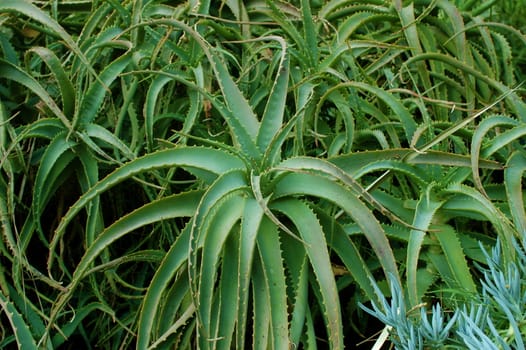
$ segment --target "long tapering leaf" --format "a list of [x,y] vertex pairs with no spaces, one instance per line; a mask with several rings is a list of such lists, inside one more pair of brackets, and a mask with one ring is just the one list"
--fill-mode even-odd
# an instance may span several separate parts
[[420,253],[425,233],[429,228],[437,210],[438,210],[443,203],[437,200],[432,192],[432,184],[427,189],[421,196],[416,208],[413,222],[413,226],[421,230],[411,230],[407,250],[406,269],[407,267],[407,283],[409,308],[413,307],[419,304],[422,296],[418,294],[419,289],[418,286],[418,262],[420,257]]
[[217,108],[231,129],[231,133],[234,140],[247,155],[254,159],[258,159],[262,156],[262,152],[258,149],[256,141],[260,126],[260,123],[252,108],[233,79],[226,65],[223,61],[221,56],[214,50],[210,46],[199,33],[186,24],[178,20],[166,19],[150,21],[150,25],[155,24],[172,26],[183,30],[194,39],[204,52],[213,68],[215,76],[220,87],[225,104],[220,103],[214,98],[211,100],[215,108]]
[[69,129],[72,127],[70,122],[64,113],[42,85],[26,72],[20,68],[0,58],[0,70],[2,73],[2,78],[10,79],[24,86],[37,95],[56,117],[60,119],[65,126]]
[[62,26],[45,12],[41,10],[28,1],[26,0],[3,0],[0,4],[0,12],[6,12],[18,14],[22,14],[40,23],[49,28],[59,36],[67,45],[81,60],[91,73],[98,79],[97,75],[87,59],[79,48],[74,40]]
[[100,80],[91,85],[81,101],[73,123],[74,127],[80,126],[84,126],[90,123],[95,119],[106,94],[109,92],[108,88],[113,82],[132,61],[132,52],[128,52],[111,62],[100,74]]
[[33,47],[27,52],[34,52],[44,61],[55,78],[60,91],[62,102],[62,106],[64,114],[68,119],[73,119],[75,108],[76,99],[75,98],[75,89],[59,59],[54,52],[47,48],[43,47]]
[[450,226],[441,224],[433,234],[439,242],[442,248],[443,253],[452,275],[454,277],[454,281],[445,281],[449,283],[453,282],[455,287],[458,287],[469,293],[477,293],[477,288],[465,257],[463,248],[459,239],[459,234]]
[[424,53],[413,57],[406,61],[405,64],[408,65],[423,60],[437,60],[456,68],[484,82],[506,97],[506,100],[514,112],[524,120],[526,113],[526,104],[519,98],[515,92],[515,90],[508,87],[498,81],[486,76],[473,67],[450,56],[439,53]]
[[49,323],[48,328],[52,327],[55,320],[75,291],[77,286],[82,282],[94,260],[99,254],[110,246],[113,242],[136,229],[149,224],[163,220],[180,217],[190,217],[194,215],[198,204],[203,192],[198,191],[193,191],[167,197],[149,203],[126,215],[105,229],[87,249],[77,266],[65,293],[61,294],[54,304]]
[[390,245],[385,232],[369,208],[367,208],[355,194],[345,187],[323,176],[303,173],[289,173],[280,178],[276,185],[273,198],[279,198],[285,196],[295,195],[312,196],[325,199],[342,208],[356,223],[361,229],[377,256],[386,276],[391,274],[399,279],[399,275],[397,265]]
[[[252,273],[253,315],[253,337],[252,348],[256,350],[266,350],[270,348],[271,334],[270,330],[271,316],[271,308],[267,306],[270,304],[269,289],[259,254],[257,253]],[[266,227],[265,233],[270,229],[276,230],[276,226],[269,220],[265,220],[264,218],[262,226]]]
[[388,92],[375,86],[360,82],[350,82],[343,85],[357,88],[368,92],[377,97],[388,105],[392,110],[395,118],[399,120],[404,130],[405,134],[407,140],[411,140],[415,132],[416,128],[416,123],[412,115],[402,103],[394,96]]
[[13,330],[16,340],[19,349],[26,349],[30,350],[34,349],[38,349],[34,338],[29,327],[25,322],[23,318],[16,308],[0,290],[0,305],[4,311]]
[[181,267],[187,261],[190,238],[190,231],[192,220],[183,230],[164,257],[163,260],[157,268],[144,297],[139,315],[136,348],[140,350],[146,349],[150,342],[152,336],[154,324],[157,317],[159,305],[161,305],[161,299],[163,294],[167,289],[170,282],[176,274],[180,273]]
[[327,243],[329,244],[331,251],[336,253],[353,278],[364,292],[367,297],[371,300],[375,300],[376,295],[370,281],[374,280],[372,274],[357,245],[355,245],[348,233],[344,229],[331,214],[319,209],[316,213],[324,227]]
[[[362,168],[377,161],[386,160],[398,160],[412,164],[422,164],[448,166],[461,167],[471,167],[471,160],[469,156],[430,150],[423,153],[418,153],[411,149],[388,149],[384,150],[380,150],[357,152],[330,158],[329,161],[334,164],[347,173],[352,176],[361,171]],[[501,164],[495,161],[483,159],[479,159],[479,167],[498,170],[504,168]]]
[[[281,243],[279,238],[279,234],[274,225],[269,225],[269,221],[264,220],[266,227],[270,227],[257,236],[257,244],[259,253],[261,268],[262,269],[266,293],[264,305],[257,306],[269,309],[270,323],[270,346],[264,346],[259,348],[265,349],[269,348],[274,350],[281,349],[287,349],[289,345],[289,327],[287,302],[286,281],[281,251]],[[254,318],[259,318],[259,315],[255,315]],[[255,328],[259,325],[255,323]],[[259,329],[256,333],[260,334]],[[256,309],[255,312],[261,312]],[[266,332],[263,328],[262,332]]]
[[131,161],[120,167],[100,181],[89,190],[85,192],[63,217],[50,243],[50,254],[48,258],[48,266],[52,263],[54,250],[64,233],[67,225],[77,215],[80,210],[88,204],[91,200],[115,185],[131,177],[144,172],[161,168],[180,167],[186,167],[199,169],[214,174],[221,174],[229,170],[243,168],[244,165],[242,161],[226,152],[218,150],[196,147],[183,147],[181,148],[169,149],[149,154]]
[[526,233],[526,214],[523,196],[523,190],[524,188],[522,180],[526,169],[526,158],[524,153],[517,151],[512,154],[507,163],[504,173],[506,192],[513,221],[519,233]]
[[[202,224],[198,229],[200,234],[204,236],[200,268],[196,302],[196,308],[199,320],[199,344],[202,349],[214,348],[224,340],[231,338],[231,335],[215,334],[214,330],[220,319],[218,313],[212,313],[214,299],[217,303],[222,303],[221,298],[226,296],[221,295],[225,290],[216,291],[216,277],[219,262],[225,241],[232,230],[234,225],[240,220],[244,207],[244,197],[232,194],[218,202],[207,221]],[[222,276],[222,278],[231,278],[235,276]],[[234,305],[233,310],[238,308]],[[231,291],[237,292],[235,288]]]
[[206,220],[211,214],[217,203],[233,193],[243,190],[247,190],[246,175],[242,170],[234,170],[223,174],[207,189],[194,216],[194,222],[191,233],[189,250],[190,266],[189,276],[191,285],[194,294],[197,293],[198,270],[197,261],[198,256],[197,251],[203,244],[206,235],[202,235],[200,229],[204,224]]
[[265,152],[271,141],[278,133],[282,127],[285,110],[288,87],[289,71],[289,66],[290,60],[285,41],[280,37],[270,36],[261,39],[272,39],[278,41],[281,46],[281,56],[279,66],[277,69],[276,77],[267,101],[263,115],[261,119],[261,123],[257,137],[257,144],[261,151]]
[[471,152],[470,157],[474,183],[478,190],[482,193],[486,194],[485,190],[483,187],[480,177],[479,169],[480,163],[480,153],[483,146],[483,143],[486,139],[486,134],[492,129],[499,126],[514,126],[519,125],[517,121],[509,117],[494,115],[482,120],[477,127],[472,137],[471,144]]
[[338,349],[344,348],[343,337],[343,325],[337,288],[332,269],[331,262],[323,229],[313,211],[304,203],[297,200],[292,199],[274,202],[272,207],[282,212],[291,219],[304,242],[311,266],[317,279],[318,285],[314,287],[319,290],[323,303],[323,307],[329,338],[329,343],[332,349]]
[[73,148],[76,144],[73,140],[68,140],[66,134],[63,133],[56,136],[48,146],[41,160],[35,180],[35,189],[33,193],[33,209],[37,218],[39,218],[45,205],[53,194],[56,188],[54,185],[57,180],[63,175],[63,172],[66,167],[74,158]]
[[[255,199],[251,198],[247,198],[242,219],[239,244],[239,257],[237,277],[237,285],[239,301],[237,311],[237,327],[236,348],[243,348],[245,344],[245,340],[247,332],[246,325],[248,313],[249,297],[249,292],[251,277],[252,266],[256,249],[256,244],[257,236],[260,232],[260,228],[264,215],[264,211]],[[266,234],[262,229],[260,234]]]
[[[452,184],[445,189],[445,192],[458,195],[464,208],[467,212],[471,211],[477,214],[482,215],[483,219],[490,221],[497,233],[502,243],[507,249],[503,250],[504,261],[507,262],[513,261],[513,258],[515,251],[513,244],[514,237],[518,237],[519,233],[510,221],[498,207],[486,197],[474,188],[459,184]],[[450,209],[446,206],[450,201],[454,205],[455,196],[453,196],[444,203],[443,208]]]

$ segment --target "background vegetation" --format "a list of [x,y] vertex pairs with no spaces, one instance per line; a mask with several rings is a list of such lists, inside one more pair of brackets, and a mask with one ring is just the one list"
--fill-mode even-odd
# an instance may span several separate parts
[[48,1],[1,0],[0,7],[0,210],[2,240],[0,244],[0,347],[54,348],[262,348],[371,348],[384,328],[397,348],[522,348],[526,327],[525,213],[522,179],[526,165],[526,111],[521,84],[525,76],[524,1],[383,0],[273,1],[52,0]]

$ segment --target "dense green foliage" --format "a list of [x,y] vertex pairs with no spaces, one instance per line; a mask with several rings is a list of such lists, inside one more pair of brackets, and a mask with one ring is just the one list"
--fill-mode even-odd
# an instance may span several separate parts
[[[476,267],[487,262],[487,248],[498,246],[498,266],[502,271],[524,269],[523,237],[526,229],[522,179],[525,168],[526,107],[521,83],[525,76],[526,37],[521,33],[518,2],[432,0],[242,1],[84,0],[42,1],[2,0],[0,4],[0,212],[2,240],[0,244],[0,297],[2,333],[0,347],[17,345],[25,349],[97,347],[110,349],[191,348],[352,348],[384,327],[358,305],[390,306],[385,296],[410,310],[433,310],[433,317],[488,296],[488,273]],[[504,341],[512,347],[526,327],[521,322]],[[464,335],[476,328],[461,328]],[[497,327],[509,328],[504,320]]]

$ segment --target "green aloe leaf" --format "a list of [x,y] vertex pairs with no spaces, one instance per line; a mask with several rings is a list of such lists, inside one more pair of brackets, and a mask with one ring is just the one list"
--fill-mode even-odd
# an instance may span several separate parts
[[[124,157],[128,160],[131,160],[135,158],[135,155],[125,143],[119,138],[114,134],[107,129],[97,124],[88,124],[82,132],[91,139],[97,139],[104,142],[106,146],[108,146],[113,150],[121,152]],[[82,139],[85,140],[85,138]]]
[[[271,221],[263,220],[264,225],[262,229],[265,234],[258,234],[257,241],[261,274],[256,282],[256,288],[261,282],[264,286],[264,294],[259,296],[260,290],[257,291],[259,297],[254,301],[261,304],[255,306],[254,315],[255,322],[254,327],[256,333],[254,341],[261,345],[256,348],[265,349],[284,349],[289,347],[289,319],[287,303],[286,280],[281,251],[281,244],[278,231],[274,225],[268,223]],[[268,345],[261,341],[261,337],[268,338]],[[267,331],[271,336],[263,334]],[[266,330],[264,324],[268,324]],[[259,281],[262,277],[263,281]]]
[[510,88],[498,81],[486,76],[472,66],[466,64],[466,63],[447,55],[439,53],[424,53],[413,57],[406,61],[405,66],[423,60],[438,60],[459,70],[484,82],[506,97],[506,101],[514,112],[519,116],[523,116],[526,115],[526,106],[517,95],[514,90]]
[[[252,273],[253,314],[253,341],[252,348],[259,350],[266,350],[273,347],[270,345],[271,337],[270,327],[271,319],[271,308],[267,305],[270,305],[269,288],[258,251],[255,261]],[[276,228],[270,220],[263,220],[263,227],[268,228],[264,230],[268,233],[268,229],[272,229],[276,230]]]
[[290,60],[289,55],[285,41],[279,37],[269,37],[261,39],[272,39],[278,41],[281,46],[281,57],[275,80],[271,91],[262,117],[260,126],[257,137],[257,145],[262,152],[265,152],[273,138],[276,136],[282,127],[286,104],[287,93],[288,91],[289,68]]
[[116,221],[108,227],[101,233],[97,237],[87,249],[77,266],[74,272],[71,280],[65,292],[58,297],[54,304],[48,329],[52,326],[56,318],[72,296],[75,291],[77,286],[82,282],[94,260],[98,256],[114,242],[120,238],[136,229],[151,223],[178,217],[193,217],[202,194],[199,190],[166,197],[149,203],[124,216],[120,220]]
[[73,124],[74,127],[80,126],[84,126],[90,123],[95,119],[106,94],[110,92],[109,87],[122,72],[132,61],[132,52],[127,52],[115,60],[114,60],[101,72],[99,80],[96,83],[92,84],[79,103],[79,109],[76,114]]
[[60,179],[63,174],[64,170],[75,157],[73,150],[76,143],[68,139],[66,133],[61,133],[54,138],[48,146],[40,162],[35,181],[35,189],[33,193],[33,208],[35,216],[39,221],[44,207],[56,189],[56,181]]
[[59,36],[66,44],[82,61],[94,76],[97,77],[97,75],[88,61],[73,39],[65,29],[61,26],[50,16],[45,12],[26,0],[5,0],[0,3],[0,12],[5,12],[18,14],[22,14],[40,23],[49,28]]
[[[392,149],[358,152],[338,156],[330,158],[329,161],[353,177],[363,168],[376,161],[389,160],[402,161],[411,164],[422,164],[448,166],[461,167],[471,167],[471,160],[470,156],[452,153],[429,150],[424,153],[418,153],[411,149],[398,149],[394,148]],[[497,170],[502,169],[502,165],[495,161],[483,159],[479,159],[479,167],[484,168]]]
[[55,78],[60,90],[60,94],[62,98],[62,106],[64,114],[70,120],[73,118],[75,110],[75,89],[59,59],[54,52],[47,48],[43,47],[34,47],[27,51],[37,54],[46,64]]
[[323,176],[304,173],[288,173],[280,178],[276,184],[272,199],[293,195],[312,196],[325,199],[342,208],[356,223],[360,228],[372,247],[386,275],[399,276],[396,261],[385,232],[369,208],[351,191],[347,188]]
[[214,71],[215,77],[220,87],[222,95],[224,99],[224,104],[215,98],[212,98],[212,103],[219,111],[230,127],[232,136],[237,144],[239,145],[246,155],[254,159],[260,159],[262,155],[256,144],[257,135],[260,128],[260,123],[252,108],[233,79],[227,67],[219,53],[210,46],[199,33],[184,23],[176,20],[163,19],[153,21],[149,24],[156,24],[167,25],[182,29],[192,37],[201,48],[205,54]]
[[56,117],[60,119],[66,128],[70,129],[71,125],[70,121],[56,103],[43,86],[25,71],[18,67],[0,58],[0,69],[2,72],[2,77],[8,79],[12,80],[24,86],[37,95]]
[[440,244],[450,271],[454,279],[453,281],[445,281],[449,284],[452,283],[456,288],[460,288],[463,291],[474,294],[478,291],[469,267],[459,238],[459,234],[450,226],[446,225],[441,225],[436,227],[437,231],[433,232],[433,236],[438,240]]
[[[223,297],[227,301],[232,299],[229,295],[223,295],[227,292],[224,285],[220,283],[221,289],[216,291],[216,276],[219,262],[223,248],[228,236],[239,221],[243,212],[244,206],[244,197],[235,194],[231,194],[217,203],[215,208],[199,228],[199,234],[204,235],[200,268],[198,275],[196,306],[199,321],[199,339],[200,347],[204,349],[219,347],[222,348],[230,346],[229,341],[231,338],[231,334],[218,334],[216,331],[221,329],[220,325],[221,317],[220,313],[212,312],[214,299],[223,304]],[[236,287],[228,290],[234,293],[234,299],[238,298]],[[222,279],[233,278],[230,274],[226,276],[222,275]],[[237,308],[237,304],[232,306],[234,312]],[[225,340],[227,344],[221,344]]]
[[0,305],[4,311],[11,326],[14,332],[17,344],[19,349],[26,349],[30,350],[34,349],[38,349],[34,338],[29,327],[26,323],[21,315],[12,302],[0,291]]
[[325,319],[331,348],[339,349],[344,347],[343,338],[343,325],[341,314],[338,292],[334,277],[324,232],[314,212],[303,202],[292,199],[288,200],[275,201],[271,207],[281,212],[291,219],[305,244],[304,246],[318,283],[314,288],[318,289],[321,296]]
[[264,211],[256,200],[252,198],[247,198],[242,219],[239,242],[238,253],[239,259],[237,275],[237,294],[239,299],[237,311],[237,327],[236,348],[240,348],[244,347],[246,334],[246,324],[248,317],[249,295],[252,272],[252,266],[256,252],[257,238],[258,234],[265,234],[261,226],[264,215]]
[[180,147],[182,148],[169,149],[149,154],[131,161],[118,168],[95,185],[83,194],[79,199],[68,211],[63,217],[50,243],[50,254],[48,258],[48,265],[51,266],[53,259],[53,253],[57,244],[65,232],[66,227],[69,223],[77,215],[79,211],[95,198],[112,187],[121,182],[136,175],[149,171],[162,168],[178,167],[185,167],[199,169],[208,173],[215,174],[221,174],[233,169],[243,168],[243,162],[236,157],[224,151],[198,147]]
[[[515,251],[513,244],[514,237],[518,237],[518,232],[510,221],[497,206],[481,193],[474,188],[459,184],[452,184],[444,190],[445,193],[454,194],[443,205],[443,209],[451,210],[451,216],[464,215],[471,213],[478,215],[477,219],[487,220],[491,223],[500,238],[502,243],[507,248],[503,250],[504,261],[512,261]],[[462,210],[467,214],[460,214]]]
[[407,259],[406,263],[407,269],[407,285],[409,301],[409,308],[413,307],[419,304],[422,296],[418,294],[419,289],[418,286],[418,262],[420,257],[420,253],[426,232],[428,231],[438,209],[441,207],[442,203],[436,199],[434,194],[432,193],[433,185],[430,185],[427,189],[421,196],[417,204],[412,225],[420,230],[411,229],[407,250]]
[[139,315],[136,349],[147,349],[154,331],[154,325],[155,321],[158,317],[158,308],[162,304],[161,299],[164,293],[168,289],[170,281],[181,271],[181,268],[187,260],[188,256],[188,250],[190,239],[190,231],[192,220],[182,231],[170,248],[157,268],[144,297]]
[[514,223],[519,233],[523,233],[526,232],[526,215],[523,197],[523,188],[522,181],[526,167],[526,158],[524,153],[517,151],[512,154],[507,163],[504,172],[506,191],[510,209]]
[[512,127],[520,124],[515,120],[505,116],[494,115],[482,120],[477,127],[472,137],[471,144],[471,165],[473,176],[473,178],[476,188],[483,193],[486,194],[485,190],[482,184],[479,171],[481,151],[484,141],[486,141],[486,134],[492,129],[496,127],[508,126]]

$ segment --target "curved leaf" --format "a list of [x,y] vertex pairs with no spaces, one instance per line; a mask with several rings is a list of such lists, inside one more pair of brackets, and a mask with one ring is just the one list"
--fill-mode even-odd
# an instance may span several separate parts
[[424,238],[425,232],[429,229],[436,212],[442,204],[442,202],[436,200],[435,196],[432,193],[432,184],[427,189],[421,196],[416,208],[413,222],[413,226],[421,230],[411,230],[407,250],[407,256],[406,267],[409,308],[417,306],[421,301],[422,296],[418,294],[418,277],[417,273],[418,269],[418,263],[420,256],[420,252]]
[[67,129],[71,129],[71,124],[66,116],[46,90],[31,76],[26,72],[18,67],[0,58],[0,71],[2,71],[2,78],[10,79],[24,86],[37,95],[56,117],[60,119]]
[[127,52],[120,57],[112,61],[100,74],[100,80],[90,86],[88,90],[83,96],[73,122],[73,126],[76,127],[80,125],[84,127],[86,125],[92,122],[95,118],[97,114],[106,94],[110,92],[109,87],[112,83],[132,61],[132,52]]
[[70,282],[66,289],[67,291],[60,295],[55,302],[52,310],[48,330],[52,327],[56,318],[66,304],[73,295],[77,287],[82,281],[96,257],[103,251],[109,247],[113,242],[136,229],[149,224],[163,220],[179,217],[190,217],[194,215],[203,192],[199,191],[193,191],[167,197],[151,202],[131,212],[109,226],[101,233],[97,237],[87,249],[77,266]]
[[321,295],[323,309],[326,322],[330,346],[334,349],[340,349],[344,348],[343,337],[343,325],[341,314],[338,292],[332,269],[331,262],[323,230],[316,216],[308,206],[300,201],[292,199],[285,199],[272,203],[272,208],[282,212],[293,222],[305,244],[304,246],[307,252],[311,266],[317,279],[318,285],[314,287],[318,289]]
[[523,196],[523,189],[522,180],[524,176],[524,172],[526,171],[526,157],[523,152],[517,151],[512,154],[507,163],[504,173],[506,192],[512,217],[515,225],[519,233],[526,233],[526,214]]
[[69,119],[73,118],[75,110],[75,89],[59,59],[54,52],[47,48],[43,47],[34,47],[27,51],[30,52],[34,52],[45,62],[54,76],[59,87],[61,96],[64,115]]
[[361,229],[377,256],[386,276],[391,274],[399,279],[399,273],[393,253],[385,232],[369,208],[364,205],[352,191],[341,185],[322,176],[303,173],[288,173],[277,181],[272,199],[277,199],[282,197],[294,195],[309,196],[313,196],[327,200],[342,208],[356,223]]
[[52,265],[53,257],[53,253],[57,244],[63,235],[68,224],[78,213],[83,208],[92,200],[115,185],[133,176],[144,172],[162,168],[178,167],[187,167],[199,169],[215,174],[221,174],[227,172],[228,170],[242,168],[244,164],[237,158],[224,151],[195,147],[183,147],[181,148],[169,149],[149,154],[131,161],[120,167],[100,181],[94,186],[84,193],[63,217],[54,234],[50,244],[50,253],[48,259],[48,266]]
[[6,314],[9,321],[14,332],[17,344],[19,349],[37,350],[38,348],[29,327],[24,320],[16,308],[7,298],[0,290],[0,305]]

